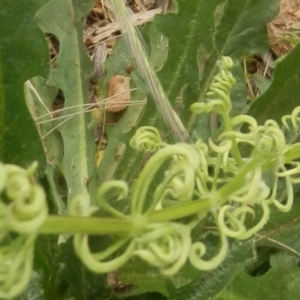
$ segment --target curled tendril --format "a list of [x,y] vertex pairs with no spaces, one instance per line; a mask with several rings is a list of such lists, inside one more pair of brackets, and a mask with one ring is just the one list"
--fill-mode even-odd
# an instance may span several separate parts
[[165,178],[161,184],[157,188],[154,193],[153,198],[156,199],[150,207],[148,211],[152,211],[154,204],[156,210],[162,208],[166,202],[171,203],[169,202],[173,200],[180,201],[187,201],[191,199],[193,193],[195,181],[195,170],[192,166],[188,164],[183,160],[172,161],[172,168],[165,173]]
[[206,247],[204,243],[202,242],[196,242],[192,244],[189,255],[189,260],[194,267],[201,270],[210,270],[214,269],[220,265],[226,257],[228,249],[228,241],[227,237],[223,232],[221,228],[218,228],[221,242],[221,246],[219,252],[212,258],[208,260],[204,260],[203,258],[206,253]]
[[230,196],[230,200],[238,203],[251,204],[259,203],[260,202],[267,199],[269,194],[270,194],[270,189],[263,180],[262,178],[262,174],[261,169],[259,166],[252,174],[248,174],[247,179],[247,181],[242,188],[236,191],[232,194]]
[[[179,188],[183,188],[183,184],[188,184],[186,188],[191,187],[191,183],[194,179],[194,173],[199,165],[199,158],[197,152],[192,145],[184,144],[176,144],[161,149],[152,156],[144,167],[135,183],[131,198],[131,211],[133,215],[141,215],[144,211],[146,214],[153,211],[159,202],[162,202],[162,194],[167,195],[164,192],[162,187],[169,188],[169,189],[173,188],[173,195],[177,198]],[[153,193],[150,189],[151,184],[156,174],[160,172],[163,165],[169,161],[169,169],[162,183],[158,186],[156,191],[152,194],[155,195],[146,213],[145,208],[147,193]],[[182,167],[184,166],[178,174],[178,171],[180,163]],[[180,183],[177,188],[178,181]]]
[[36,237],[35,235],[31,235],[27,236],[19,236],[12,241],[8,244],[4,246],[1,245],[0,252],[0,298],[4,298],[6,299],[14,297],[20,293],[27,285],[32,271],[33,255],[33,248]]
[[[239,220],[238,215],[236,216],[228,211],[233,209],[233,207],[229,205],[225,205],[219,210],[218,220],[223,233],[230,237],[235,238],[236,238],[246,231],[246,228],[244,224],[243,220]],[[225,217],[226,217],[229,223],[231,228],[227,226]],[[247,211],[249,207],[245,207],[245,211]],[[248,211],[252,213],[253,213],[253,210]]]
[[[151,265],[159,268],[164,275],[174,275],[184,265],[188,257],[191,243],[189,230],[187,226],[174,223],[168,223],[162,224],[149,225],[145,227],[142,233],[131,238],[127,237],[119,239],[106,249],[102,251],[92,253],[89,246],[88,239],[88,235],[76,234],[74,237],[74,246],[76,254],[80,257],[86,266],[93,271],[99,273],[106,273],[117,269],[128,261],[132,256],[137,256],[146,261]],[[115,252],[122,253],[117,256]]]
[[[275,173],[277,176],[274,181],[271,197],[269,199],[278,209],[284,212],[289,212],[292,207],[294,199],[293,184],[292,186],[293,181],[289,175],[290,175],[289,171],[287,171],[285,166],[281,165],[276,168]],[[278,177],[285,177],[287,197],[286,204],[282,204],[282,202],[277,199],[276,200],[277,191]]]
[[176,274],[185,263],[186,263],[189,253],[191,242],[190,234],[188,226],[175,223],[169,223],[165,224],[157,224],[149,226],[149,232],[146,233],[137,240],[137,248],[133,253],[152,265],[158,267],[163,274],[168,275]]
[[[95,272],[105,273],[116,270],[134,256],[138,256],[150,264],[159,268],[163,274],[172,275],[176,273],[185,263],[188,256],[191,243],[189,227],[181,224],[172,223],[162,224],[140,224],[140,230],[135,232],[131,236],[117,239],[113,244],[104,250],[96,252],[92,252],[89,245],[87,234],[74,234],[74,246],[76,254],[80,257],[84,264],[91,270]],[[72,200],[72,202],[80,201],[79,197]],[[115,215],[120,216],[110,209],[108,211]],[[100,190],[98,196],[102,197],[102,191]],[[111,187],[106,187],[106,191]]]
[[255,145],[255,151],[254,149],[255,154],[261,157],[280,156],[284,149],[286,144],[284,135],[276,122],[272,120],[267,120],[264,126],[259,126],[254,130],[253,134],[253,138]]
[[220,210],[218,218],[219,223],[223,233],[230,237],[238,239],[246,239],[252,236],[258,231],[263,228],[263,227],[267,222],[269,218],[269,207],[266,201],[262,201],[258,204],[260,204],[262,208],[263,214],[260,221],[256,225],[249,229],[246,228],[244,224],[247,212],[253,217],[255,217],[255,210],[247,206],[243,206],[236,208],[229,205],[223,206]]
[[297,132],[298,127],[300,123],[300,118],[298,116],[300,113],[300,105],[293,110],[293,111],[291,115],[286,115],[282,117],[282,124],[287,128],[285,129],[290,130],[290,128],[288,124],[288,121],[291,121],[293,127],[296,132]]
[[[235,85],[236,81],[232,74],[229,70],[233,65],[231,58],[227,57],[223,57],[218,63],[219,73],[215,76],[211,85],[210,86],[209,90],[206,95],[211,99],[206,103],[196,103],[192,104],[190,108],[194,112],[199,114],[202,113],[207,113],[213,111],[223,115],[230,112],[232,108],[230,97],[230,93],[233,86]],[[218,99],[214,99],[215,96]]]
[[245,115],[239,115],[232,118],[231,121],[233,128],[235,127],[240,128],[238,127],[244,124],[248,124],[248,128],[250,131],[250,132],[257,128],[257,122],[253,117]]
[[[97,197],[99,207],[105,210],[115,217],[122,219],[126,218],[132,220],[133,228],[130,236],[118,239],[108,249],[98,252],[92,252],[89,246],[87,234],[74,234],[74,245],[76,253],[90,269],[96,272],[108,272],[117,269],[132,257],[137,256],[160,269],[163,274],[170,275],[175,274],[187,260],[191,243],[190,227],[179,223],[153,224],[147,222],[147,215],[158,209],[158,204],[165,205],[165,200],[191,200],[195,182],[195,172],[199,164],[199,156],[193,145],[181,144],[166,147],[162,148],[151,157],[134,184],[131,196],[131,215],[127,216],[113,207],[109,203],[110,199],[114,202],[128,197],[128,185],[121,181],[112,181],[104,183],[98,190]],[[167,162],[169,167],[160,183],[153,192],[152,180]],[[81,197],[75,197],[71,203],[70,214],[81,215]],[[154,200],[147,206],[147,198],[151,194]],[[90,215],[95,211],[90,211]]]
[[46,219],[48,211],[46,203],[45,193],[41,187],[35,183],[33,176],[37,168],[36,162],[26,170],[14,165],[4,165],[0,162],[0,298],[9,298],[14,297],[20,293],[26,286],[30,278],[32,270],[32,264],[34,248],[34,243],[39,229]]
[[260,220],[256,225],[249,229],[248,229],[243,233],[236,238],[240,239],[247,239],[254,235],[256,233],[263,228],[266,223],[267,223],[269,219],[270,211],[269,207],[266,201],[262,201],[258,204],[261,206],[263,214]]
[[128,184],[122,181],[114,181],[106,182],[98,189],[97,198],[99,206],[101,207],[108,212],[117,217],[125,218],[126,216],[122,213],[117,210],[108,203],[106,199],[106,194],[110,191],[114,192],[114,197],[116,200],[120,200],[126,198],[128,195]]
[[138,128],[135,134],[129,143],[131,147],[137,150],[141,150],[145,151],[154,152],[158,150],[163,144],[161,140],[160,134],[156,128],[151,126],[144,126],[139,128]]
[[[117,241],[106,249],[105,250],[93,253],[90,249],[88,239],[88,235],[76,234],[74,237],[74,246],[76,254],[80,257],[84,264],[91,270],[97,273],[107,273],[115,270],[119,268],[127,262],[132,256],[135,246],[135,240],[131,240],[128,238],[123,238]],[[126,246],[124,252],[116,257],[110,258],[118,251],[119,253],[123,246]]]

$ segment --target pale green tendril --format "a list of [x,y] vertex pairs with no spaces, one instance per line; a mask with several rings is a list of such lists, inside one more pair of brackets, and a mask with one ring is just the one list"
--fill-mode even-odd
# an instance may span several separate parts
[[[88,242],[88,235],[82,234],[76,234],[74,237],[74,245],[77,254],[91,270],[99,272],[107,272],[115,270],[127,261],[133,256],[137,256],[146,261],[150,264],[159,268],[163,274],[172,275],[176,273],[185,264],[188,257],[191,244],[190,229],[188,226],[177,223],[152,224],[147,221],[147,215],[165,205],[165,201],[190,201],[191,199],[195,181],[195,171],[199,164],[199,158],[196,150],[192,146],[185,144],[179,144],[171,146],[167,146],[154,154],[139,175],[135,183],[131,194],[130,207],[131,215],[127,216],[123,213],[116,210],[108,201],[109,197],[116,201],[128,198],[128,186],[124,182],[118,181],[112,181],[104,183],[99,189],[97,195],[99,207],[105,210],[115,217],[120,218],[127,218],[132,220],[133,228],[130,237],[121,237],[117,238],[115,243],[106,250],[94,253],[89,249]],[[173,167],[165,172],[165,178],[162,182],[157,184],[156,189],[152,192],[151,185],[153,179],[162,171],[161,166],[167,163]],[[76,197],[72,202],[72,206],[76,207],[80,206],[80,198]],[[147,203],[147,197],[153,197],[149,203]],[[80,212],[80,210],[72,209],[72,213]],[[122,253],[115,257],[115,252]]]
[[36,162],[26,170],[14,165],[4,165],[0,163],[0,298],[12,298],[19,294],[27,285],[32,271],[32,266],[34,246],[38,231],[47,217],[48,212],[44,190],[40,186],[36,184],[33,176],[37,168]]
[[130,141],[129,145],[133,148],[137,150],[147,151],[152,152],[154,152],[160,149],[164,144],[161,139],[159,132],[155,127],[149,126],[146,126],[138,128],[135,134]]

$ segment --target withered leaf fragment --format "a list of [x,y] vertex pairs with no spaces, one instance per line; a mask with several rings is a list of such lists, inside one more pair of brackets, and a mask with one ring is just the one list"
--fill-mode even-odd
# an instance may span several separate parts
[[107,99],[105,108],[106,108],[108,112],[118,112],[124,110],[128,107],[130,100],[130,78],[124,76],[118,75],[113,75],[109,80],[107,86]]

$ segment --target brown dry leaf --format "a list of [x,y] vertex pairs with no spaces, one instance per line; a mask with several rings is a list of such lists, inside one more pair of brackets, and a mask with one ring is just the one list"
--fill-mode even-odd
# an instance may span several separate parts
[[[272,51],[279,57],[289,52],[294,46],[296,42],[299,42],[299,36],[296,35],[296,32],[300,30],[300,0],[281,0],[280,7],[280,11],[278,15],[272,22],[268,24],[268,28],[269,40],[271,47]],[[288,42],[287,39],[292,39],[294,42]]]
[[108,99],[107,99],[105,108],[110,112],[118,112],[123,110],[127,108],[129,104],[131,96],[130,95],[130,83],[129,85],[130,78],[123,76],[119,75],[115,75],[110,78],[108,82],[107,87],[108,90],[107,95]]

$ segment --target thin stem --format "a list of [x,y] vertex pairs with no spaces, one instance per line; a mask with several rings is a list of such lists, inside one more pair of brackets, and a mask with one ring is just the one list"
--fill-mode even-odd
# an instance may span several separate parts
[[128,234],[134,230],[134,225],[131,220],[111,218],[82,217],[56,216],[49,216],[41,228],[39,233],[44,234],[59,234],[68,233],[70,234],[81,233],[98,235],[115,234]]
[[[81,233],[102,235],[109,234],[127,234],[141,228],[136,228],[134,218],[121,220],[121,219],[86,217],[73,217],[53,216],[49,216],[40,230],[41,234]],[[181,218],[201,212],[206,212],[217,205],[223,205],[227,200],[228,195],[243,186],[245,176],[258,165],[258,160],[253,159],[228,183],[211,195],[211,197],[194,201],[182,203],[153,212],[147,216],[147,221],[153,223],[164,222]]]

